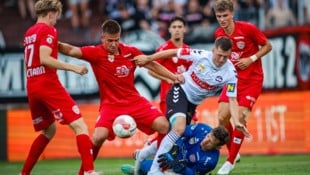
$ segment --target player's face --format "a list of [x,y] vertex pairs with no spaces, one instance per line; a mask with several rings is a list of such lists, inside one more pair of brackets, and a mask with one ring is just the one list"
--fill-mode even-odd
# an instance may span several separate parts
[[220,48],[213,48],[212,53],[213,51],[213,63],[218,67],[219,67],[223,66],[226,62],[228,58],[231,53],[231,50],[225,51],[224,51]]
[[180,21],[176,21],[172,22],[169,28],[169,32],[171,36],[171,39],[174,40],[179,40],[183,38],[184,36],[185,31],[185,27],[183,23]]
[[218,148],[219,140],[215,137],[213,133],[208,133],[205,138],[204,138],[200,144],[201,148],[203,151],[210,150]]
[[118,49],[120,38],[121,33],[120,35],[120,33],[114,34],[110,34],[104,33],[103,35],[102,33],[101,39],[104,49],[110,54],[118,54]]
[[228,28],[233,22],[233,12],[231,12],[231,11],[227,9],[227,10],[219,12],[215,12],[216,18],[220,27],[224,28]]

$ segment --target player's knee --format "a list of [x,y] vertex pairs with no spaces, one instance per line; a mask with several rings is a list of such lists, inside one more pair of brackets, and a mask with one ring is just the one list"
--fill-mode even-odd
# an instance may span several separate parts
[[74,121],[69,124],[72,129],[75,133],[77,135],[83,134],[87,134],[88,136],[88,128],[85,122],[84,122],[83,118],[80,118]]
[[96,131],[96,128],[93,134],[92,139],[93,144],[97,146],[101,146],[103,143],[108,137],[108,131],[104,129],[105,130],[99,129],[101,130],[97,129]]
[[226,126],[229,122],[230,121],[229,117],[219,116],[219,125],[224,126]]
[[159,132],[161,134],[167,134],[169,130],[169,126],[170,128],[168,120],[164,117],[163,117],[156,119],[153,123],[153,127],[155,131]]
[[56,132],[56,124],[54,123],[52,124],[47,128],[42,131],[42,134],[50,140],[55,136]]

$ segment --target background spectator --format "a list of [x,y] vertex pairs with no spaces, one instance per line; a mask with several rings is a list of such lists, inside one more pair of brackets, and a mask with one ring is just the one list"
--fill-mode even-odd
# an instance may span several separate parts
[[296,25],[296,18],[291,9],[289,8],[286,0],[277,0],[272,3],[270,3],[274,5],[267,11],[266,20],[266,28],[269,29],[277,28],[282,27]]
[[73,29],[74,32],[77,32],[81,30],[79,29],[87,29],[89,25],[89,19],[91,15],[91,11],[89,8],[89,0],[67,0],[68,2],[69,12],[71,16],[70,21],[71,19],[71,25]]
[[34,0],[18,0],[18,6],[19,12],[22,18],[22,19],[26,19],[27,18],[27,14],[28,12],[32,20],[35,20],[36,18],[34,7]]

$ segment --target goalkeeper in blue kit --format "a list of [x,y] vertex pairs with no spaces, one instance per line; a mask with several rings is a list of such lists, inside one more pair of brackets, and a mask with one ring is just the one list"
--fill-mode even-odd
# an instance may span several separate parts
[[[205,174],[213,170],[216,166],[218,162],[220,154],[220,147],[228,142],[229,138],[229,134],[225,127],[219,126],[212,129],[209,125],[200,123],[196,124],[187,126],[183,135],[178,139],[176,143],[169,152],[159,155],[158,162],[160,166],[163,171],[170,172],[170,174],[195,175]],[[136,167],[129,165],[122,165],[122,172],[129,175],[133,175],[135,171],[134,168],[138,168],[139,175],[147,175],[148,171],[149,171],[152,164],[153,159],[146,159],[141,162],[140,167]]]

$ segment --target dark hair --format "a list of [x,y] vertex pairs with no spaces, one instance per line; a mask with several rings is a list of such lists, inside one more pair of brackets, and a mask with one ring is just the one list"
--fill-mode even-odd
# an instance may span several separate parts
[[216,0],[213,8],[215,12],[222,12],[228,9],[229,11],[233,12],[234,10],[233,4],[232,0]]
[[121,28],[118,22],[114,20],[110,19],[109,19],[105,21],[104,21],[101,26],[102,30],[102,33],[105,34],[105,33],[110,34],[116,34],[121,32]]
[[178,21],[182,22],[185,27],[186,23],[185,19],[181,16],[174,16],[169,22],[169,26],[168,24],[169,28],[173,22]]
[[35,3],[34,8],[37,16],[43,16],[43,17],[47,15],[47,13],[52,11],[53,12],[58,12],[60,16],[62,12],[62,3],[58,0],[39,0]]
[[219,140],[219,142],[218,146],[221,146],[225,144],[229,141],[230,137],[228,130],[223,126],[217,126],[219,127],[215,127],[212,131],[213,135]]
[[220,48],[224,51],[227,51],[231,49],[232,47],[232,41],[227,37],[223,37],[225,36],[221,37],[220,37],[215,40],[215,48]]

